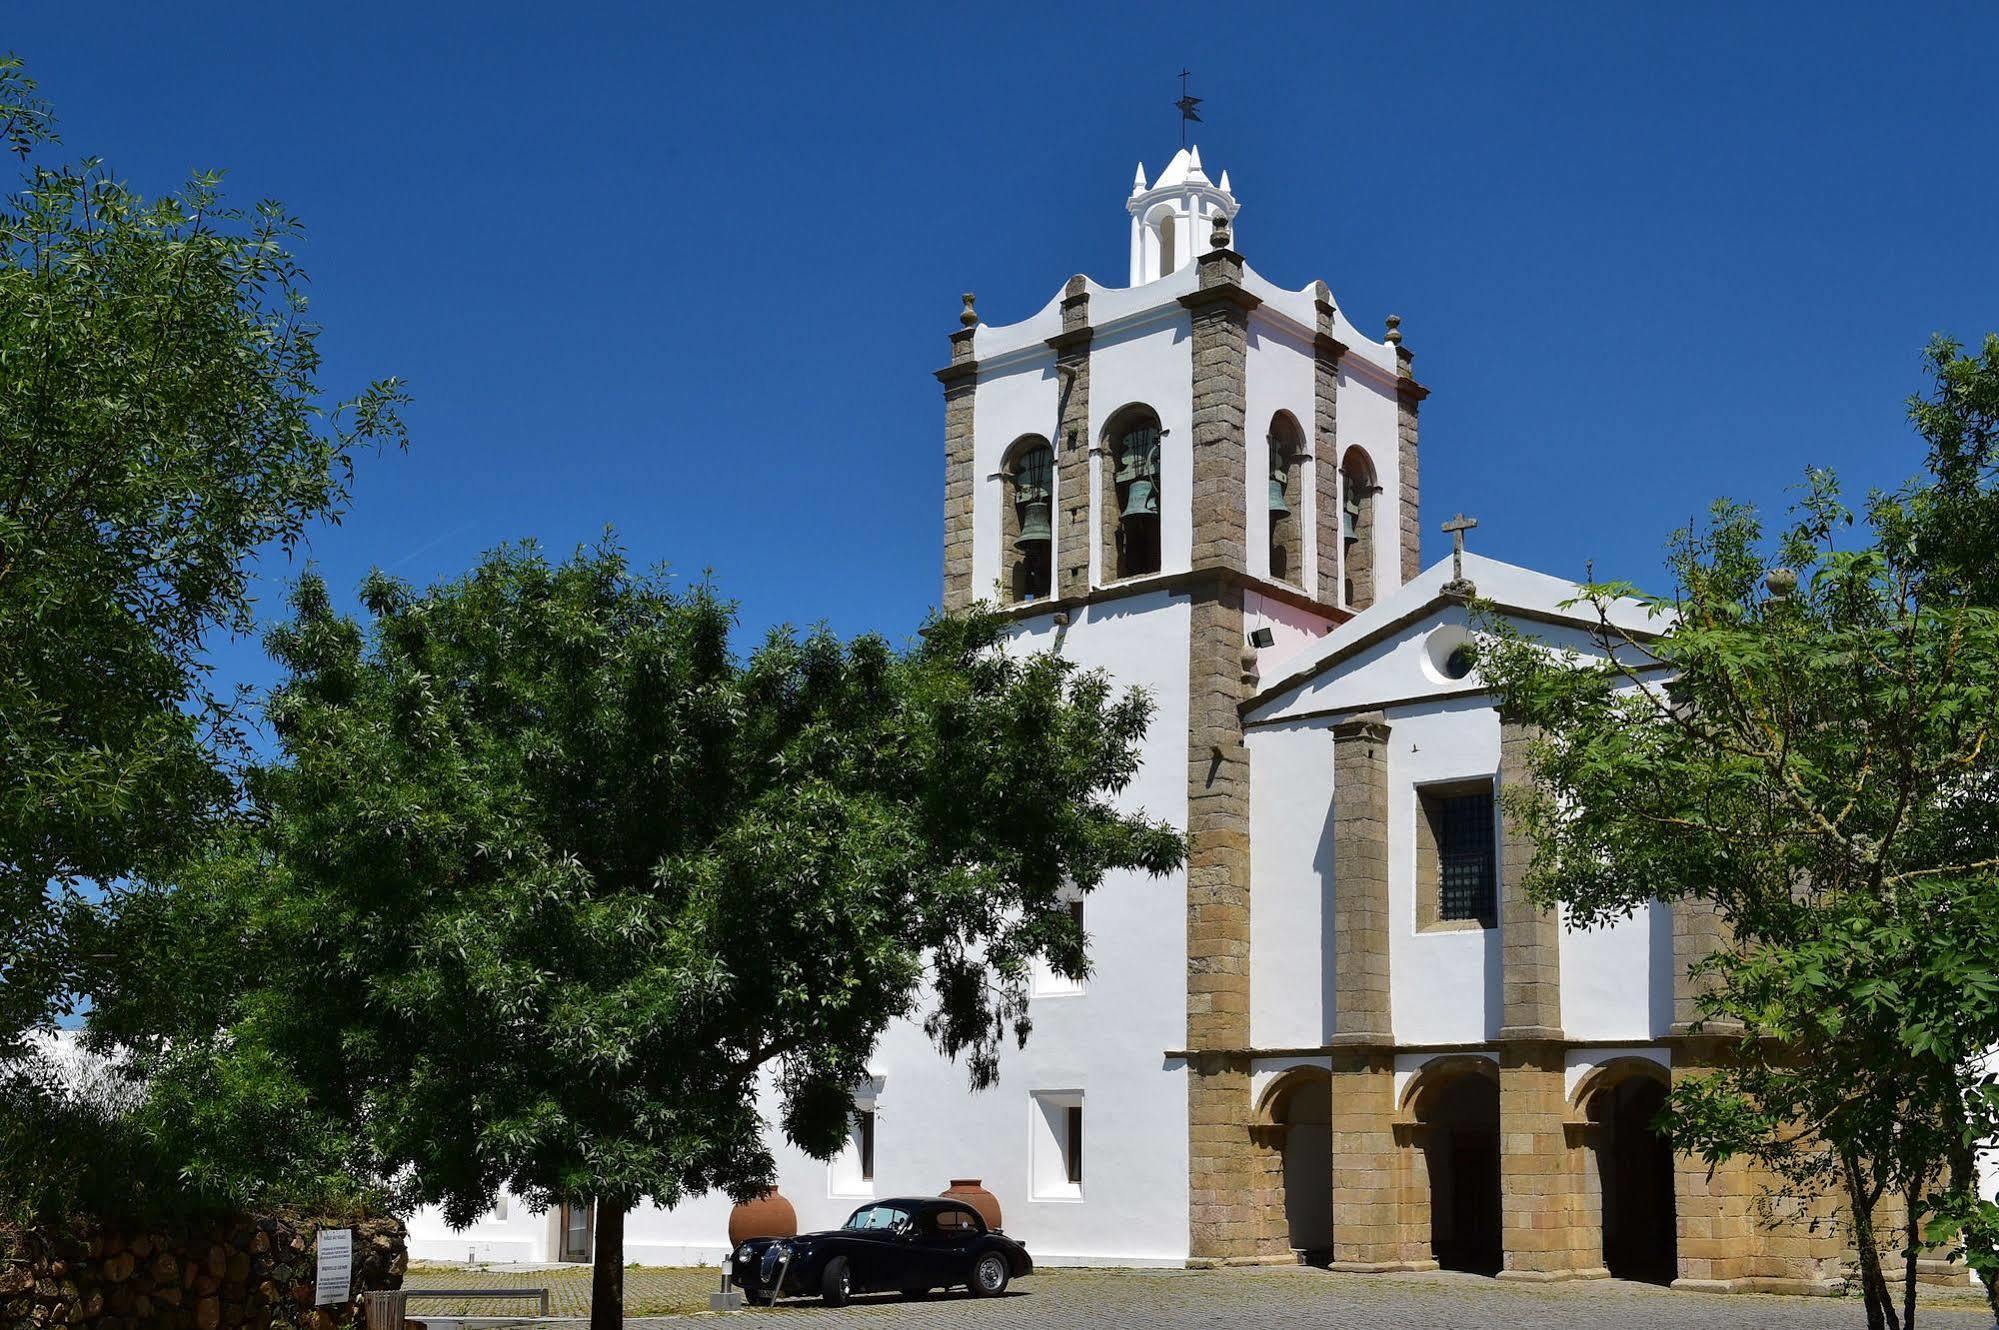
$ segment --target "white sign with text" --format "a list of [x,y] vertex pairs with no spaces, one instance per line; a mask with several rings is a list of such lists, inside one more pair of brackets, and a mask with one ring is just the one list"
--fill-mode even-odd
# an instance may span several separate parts
[[352,1268],[352,1230],[320,1230],[317,1236],[317,1265],[315,1306],[343,1305],[350,1300]]

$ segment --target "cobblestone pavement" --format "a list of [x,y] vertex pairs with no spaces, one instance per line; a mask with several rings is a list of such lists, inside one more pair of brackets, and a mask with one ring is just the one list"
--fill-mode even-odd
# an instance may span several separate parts
[[[1355,1276],[1291,1267],[1245,1270],[1044,1270],[1020,1282],[1002,1299],[991,1301],[950,1294],[913,1302],[894,1297],[866,1297],[839,1312],[801,1301],[740,1314],[745,1324],[771,1315],[791,1330],[1171,1330],[1237,1326],[1265,1330],[1573,1330],[1613,1325],[1620,1330],[1694,1330],[1698,1327],[1767,1327],[1771,1330],[1860,1330],[1866,1319],[1857,1299],[1700,1295],[1614,1281],[1532,1286],[1457,1275]],[[718,1285],[716,1270],[627,1270],[627,1330],[691,1330],[686,1312],[705,1312],[707,1294]],[[550,1286],[558,1314],[576,1316],[588,1309],[588,1271],[573,1268],[522,1274],[431,1268],[411,1272],[407,1287],[474,1287],[486,1282]],[[1925,1306],[1921,1323],[1936,1330],[1992,1330],[1991,1316],[1969,1295]],[[411,1307],[411,1317],[432,1319],[446,1308],[429,1303]],[[536,1322],[544,1327],[581,1326],[574,1320]]]

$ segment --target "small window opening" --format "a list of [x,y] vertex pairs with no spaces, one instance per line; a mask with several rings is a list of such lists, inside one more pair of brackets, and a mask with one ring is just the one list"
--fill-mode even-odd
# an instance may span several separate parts
[[1083,1156],[1083,1111],[1080,1104],[1072,1104],[1066,1107],[1066,1144],[1067,1180],[1072,1184],[1080,1184],[1082,1180]]
[[872,1181],[874,1177],[876,1115],[873,1108],[861,1110],[857,1115],[857,1124],[859,1167],[860,1178],[864,1181]]

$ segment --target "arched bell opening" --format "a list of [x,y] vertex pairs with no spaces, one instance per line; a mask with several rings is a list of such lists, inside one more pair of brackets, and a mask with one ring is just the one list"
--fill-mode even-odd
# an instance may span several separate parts
[[1603,1263],[1614,1278],[1668,1284],[1678,1275],[1674,1165],[1671,1144],[1655,1127],[1669,1090],[1665,1070],[1649,1060],[1628,1059],[1602,1069],[1578,1092],[1587,1114],[1600,1192]]
[[1160,524],[1162,499],[1161,448],[1163,433],[1158,416],[1149,407],[1133,404],[1114,413],[1103,435],[1105,514],[1110,538],[1104,562],[1113,580],[1159,572],[1161,567]]
[[1300,1067],[1280,1075],[1265,1094],[1263,1116],[1281,1151],[1282,1204],[1287,1245],[1308,1263],[1319,1263],[1329,1258],[1332,1244],[1332,1175],[1330,1075],[1324,1068]]
[[1008,450],[1002,470],[1005,493],[1002,508],[1002,558],[1007,571],[1002,583],[1005,597],[1011,603],[1047,598],[1052,586],[1054,467],[1053,451],[1046,439],[1030,435],[1017,440]]
[[1348,606],[1356,611],[1368,608],[1374,601],[1375,526],[1375,497],[1379,489],[1373,467],[1366,453],[1357,446],[1346,451],[1340,470],[1343,597]]
[[1498,1273],[1502,1264],[1499,1091],[1496,1070],[1486,1058],[1467,1058],[1425,1069],[1412,1089],[1409,1104],[1413,1140],[1427,1183],[1431,1253],[1439,1268],[1489,1275]]
[[1296,419],[1287,411],[1278,411],[1272,419],[1266,442],[1268,474],[1267,520],[1268,570],[1271,579],[1296,584],[1302,582],[1303,546],[1299,474],[1305,454],[1304,434]]

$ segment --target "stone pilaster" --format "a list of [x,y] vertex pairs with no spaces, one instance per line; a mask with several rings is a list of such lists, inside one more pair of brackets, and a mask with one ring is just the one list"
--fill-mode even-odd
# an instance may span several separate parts
[[1526,894],[1525,877],[1534,855],[1533,843],[1518,819],[1503,808],[1506,792],[1524,787],[1530,776],[1527,758],[1534,731],[1525,726],[1502,717],[1498,794],[1501,802],[1498,875],[1502,981],[1501,1040],[1562,1040],[1559,958],[1559,923],[1556,911],[1538,906]]
[[1313,458],[1316,556],[1315,582],[1306,588],[1320,600],[1335,605],[1341,604],[1343,542],[1340,485],[1340,453],[1337,424],[1337,393],[1340,360],[1347,348],[1333,336],[1334,307],[1322,282],[1317,299],[1317,329],[1314,346],[1314,412],[1311,450]]
[[1062,303],[1063,331],[1048,342],[1057,355],[1058,423],[1055,437],[1057,522],[1052,594],[1063,597],[1081,596],[1089,592],[1092,541],[1089,419],[1090,353],[1089,297],[1085,279],[1077,275],[1068,282]]
[[1406,583],[1415,579],[1421,571],[1420,480],[1418,450],[1418,425],[1419,407],[1429,391],[1414,379],[1411,371],[1412,353],[1398,342],[1398,482],[1400,501],[1398,542],[1401,580]]
[[[1710,1291],[1728,1291],[1742,1287],[1757,1271],[1763,1234],[1754,1209],[1759,1188],[1749,1161],[1741,1156],[1711,1166],[1694,1153],[1674,1154],[1678,1273],[1673,1287]],[[1692,1077],[1710,1074],[1709,1069],[1676,1055],[1671,1074],[1675,1088]]]
[[1389,1049],[1358,1047],[1333,1051],[1331,1085],[1332,1185],[1332,1265],[1336,1270],[1373,1271],[1405,1268],[1407,1256],[1401,1193],[1403,1161],[1396,1142],[1393,1055]]
[[1195,587],[1191,609],[1187,856],[1187,1041],[1194,1054],[1189,1066],[1190,1256],[1203,1262],[1243,1261],[1256,1258],[1263,1219],[1258,1202],[1258,1149],[1252,1141],[1248,1059],[1237,1051],[1249,1045],[1249,771],[1236,704],[1245,696],[1244,628],[1241,586],[1219,580]]
[[1192,568],[1221,567],[1247,572],[1245,389],[1248,312],[1262,302],[1242,287],[1242,257],[1230,249],[1213,249],[1199,257],[1199,289],[1179,299],[1190,311],[1192,338]]
[[1387,749],[1390,727],[1379,712],[1344,720],[1334,728],[1334,872],[1333,893],[1335,965],[1335,1043],[1391,1043],[1387,822]]
[[951,364],[935,373],[945,389],[944,557],[943,602],[945,610],[962,609],[973,600],[974,491],[974,407],[977,367],[973,352],[974,326],[951,334]]
[[1706,900],[1688,897],[1670,903],[1674,956],[1672,1035],[1693,1035],[1698,1024],[1704,1033],[1723,1038],[1740,1032],[1739,1022],[1702,1022],[1699,999],[1715,986],[1712,977],[1690,975],[1690,968],[1728,943],[1727,924],[1713,903]]
[[[1507,1044],[1501,1053],[1500,1088],[1501,1190],[1503,1265],[1501,1279],[1544,1280],[1601,1274],[1600,1232],[1586,1229],[1581,1150],[1570,1146],[1566,1137],[1567,1104],[1563,1050],[1558,1042],[1521,1042]],[[1597,1242],[1599,1252],[1588,1251],[1591,1241]]]

